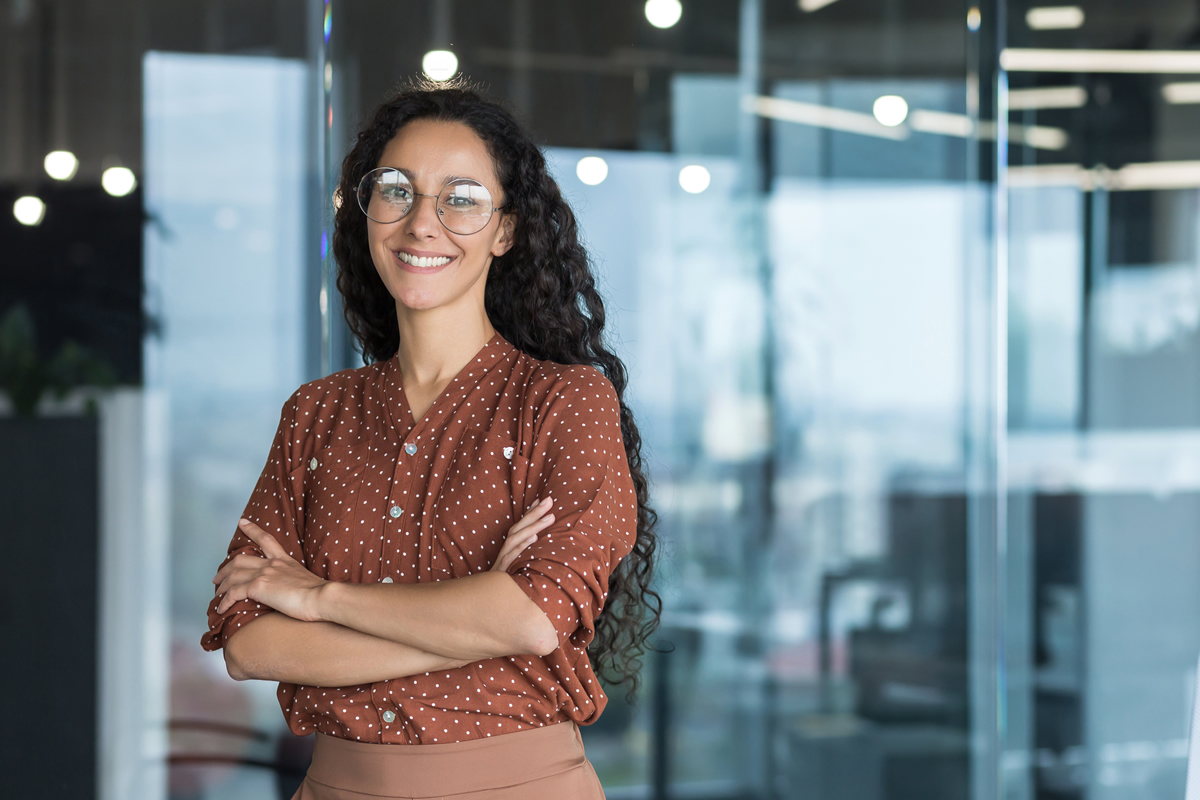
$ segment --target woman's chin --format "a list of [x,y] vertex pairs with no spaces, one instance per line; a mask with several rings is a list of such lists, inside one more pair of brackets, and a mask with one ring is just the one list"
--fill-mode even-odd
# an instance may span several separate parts
[[441,292],[433,291],[428,288],[401,287],[390,292],[398,306],[415,311],[421,311],[435,309],[445,304],[449,299]]

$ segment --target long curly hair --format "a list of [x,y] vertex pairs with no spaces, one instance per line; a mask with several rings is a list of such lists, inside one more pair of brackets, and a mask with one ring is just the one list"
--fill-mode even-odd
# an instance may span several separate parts
[[344,299],[345,318],[368,364],[392,357],[399,348],[399,333],[394,301],[375,269],[368,247],[367,220],[354,201],[360,177],[377,166],[383,151],[403,126],[415,120],[449,121],[469,126],[486,144],[505,198],[505,213],[514,216],[514,243],[504,255],[494,259],[485,288],[485,309],[494,328],[517,348],[535,358],[565,364],[588,364],[601,370],[614,387],[619,401],[621,430],[638,503],[636,544],[610,577],[609,594],[588,649],[596,673],[609,684],[626,684],[630,699],[637,691],[641,658],[661,616],[662,598],[651,588],[657,539],[655,531],[657,516],[648,503],[648,483],[643,469],[640,434],[624,397],[628,377],[622,361],[606,348],[602,337],[606,316],[586,252],[579,240],[575,216],[549,172],[542,151],[504,108],[488,100],[466,82],[436,83],[418,80],[408,83],[379,107],[360,133],[342,164],[339,192],[343,201],[336,211],[332,246],[337,265],[337,286]]

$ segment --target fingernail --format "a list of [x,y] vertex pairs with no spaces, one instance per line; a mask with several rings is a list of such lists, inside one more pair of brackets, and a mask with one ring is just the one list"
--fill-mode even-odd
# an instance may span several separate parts
[[546,497],[542,502],[542,504],[548,504],[552,503],[552,498],[550,497]]
[[240,518],[242,519],[239,519],[239,526],[246,524],[249,524],[249,520],[244,518]]

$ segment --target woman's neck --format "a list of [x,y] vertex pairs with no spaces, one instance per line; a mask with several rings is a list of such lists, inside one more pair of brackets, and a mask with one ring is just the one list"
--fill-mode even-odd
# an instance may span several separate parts
[[492,337],[495,331],[482,307],[465,314],[462,309],[442,308],[423,311],[401,308],[398,312],[399,334],[399,347],[397,355],[404,389],[409,396],[432,389],[434,396],[460,372]]

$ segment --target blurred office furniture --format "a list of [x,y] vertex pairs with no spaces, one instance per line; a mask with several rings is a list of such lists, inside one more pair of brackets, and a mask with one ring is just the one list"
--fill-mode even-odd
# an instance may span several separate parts
[[1055,766],[1035,770],[1033,774],[1035,797],[1043,798],[1083,798],[1087,783],[1080,778],[1080,771],[1070,767],[1063,755],[1080,749],[1084,746],[1082,659],[1084,634],[1082,612],[1084,606],[1082,580],[1082,498],[1076,494],[1036,494],[1033,498],[1033,658],[1034,750],[1055,754]]
[[[967,796],[969,784],[967,650],[967,499],[960,493],[924,493],[894,489],[888,501],[888,544],[882,557],[851,562],[822,576],[818,656],[822,713],[802,719],[789,730],[790,782],[796,797],[880,800],[959,798]],[[854,689],[854,709],[836,709],[832,694],[832,651],[834,607],[840,590],[853,583],[876,590],[866,624],[848,630],[848,678]]]
[[219,739],[265,744],[273,749],[272,758],[260,758],[248,755],[236,755],[208,752],[173,752],[168,758],[173,774],[183,773],[187,776],[183,782],[191,782],[191,791],[179,784],[172,792],[172,798],[199,797],[203,792],[205,772],[215,767],[245,767],[269,770],[275,774],[276,796],[281,800],[290,800],[302,783],[311,761],[316,734],[303,737],[297,736],[285,729],[272,741],[272,735],[256,729],[199,719],[174,719],[169,722],[169,729],[173,732],[201,733]]

